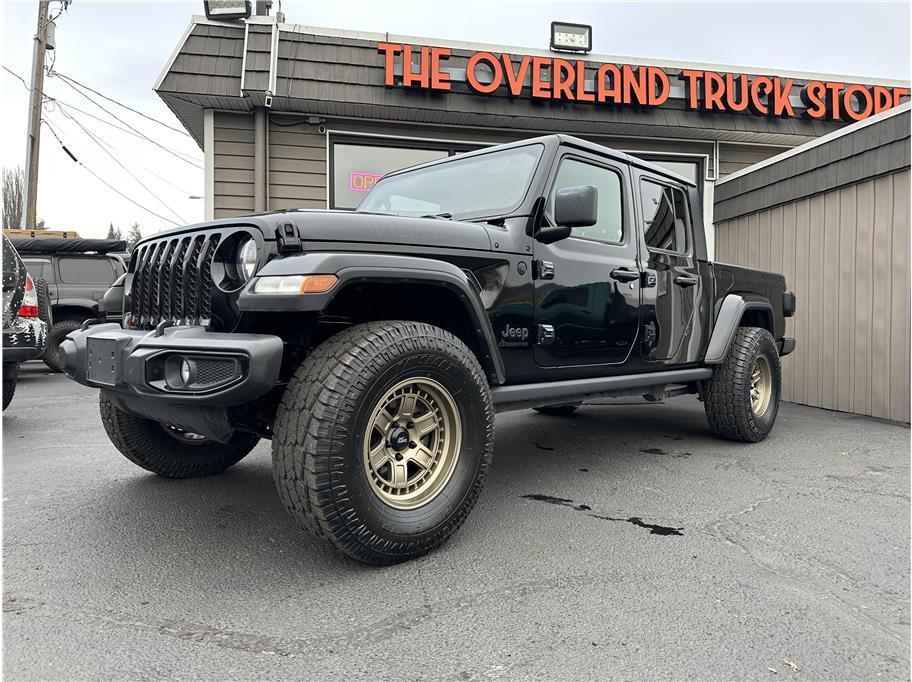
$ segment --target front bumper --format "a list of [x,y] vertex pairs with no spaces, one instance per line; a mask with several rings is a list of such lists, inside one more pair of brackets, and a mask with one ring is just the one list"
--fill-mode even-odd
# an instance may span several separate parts
[[4,363],[23,362],[38,358],[45,352],[47,341],[47,325],[41,320],[30,318],[18,318],[11,326],[3,328],[2,337],[3,344],[2,359]]
[[[278,381],[283,352],[282,340],[278,336],[210,332],[199,326],[170,326],[157,331],[126,330],[115,324],[95,324],[70,333],[60,348],[61,367],[69,377],[86,386],[101,388],[119,408],[145,418],[168,423],[225,443],[233,432],[228,408],[245,404],[260,397],[272,389]],[[179,371],[184,360],[191,370],[184,375]]]

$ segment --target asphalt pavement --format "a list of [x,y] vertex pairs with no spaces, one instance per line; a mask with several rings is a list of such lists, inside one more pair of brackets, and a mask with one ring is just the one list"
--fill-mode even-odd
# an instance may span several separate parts
[[477,507],[448,545],[419,560],[384,569],[354,563],[298,530],[273,491],[268,441],[225,474],[205,479],[177,481],[160,479],[132,465],[111,446],[98,418],[97,393],[33,364],[23,368],[14,402],[3,415],[3,671],[8,679],[508,679],[578,680],[603,679],[910,679],[910,431],[906,425],[785,404],[773,433],[763,444],[744,445],[715,440],[708,432],[700,403],[690,396],[665,402],[586,405],[570,418],[547,417],[528,411],[498,415],[494,464]]

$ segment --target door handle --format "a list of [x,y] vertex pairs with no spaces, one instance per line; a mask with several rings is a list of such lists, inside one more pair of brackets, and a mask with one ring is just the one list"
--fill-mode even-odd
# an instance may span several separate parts
[[629,282],[640,278],[639,272],[635,272],[625,268],[616,268],[609,272],[611,278],[621,282]]
[[697,284],[699,280],[696,276],[683,275],[679,275],[674,278],[674,283],[682,287],[689,287]]

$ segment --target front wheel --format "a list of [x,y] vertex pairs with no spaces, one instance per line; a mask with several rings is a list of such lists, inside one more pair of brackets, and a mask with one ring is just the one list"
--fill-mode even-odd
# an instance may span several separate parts
[[475,356],[458,338],[439,328],[417,322],[391,321],[355,325],[324,342],[298,368],[287,387],[276,416],[273,443],[274,474],[279,494],[291,514],[306,530],[330,540],[335,547],[356,560],[374,564],[390,564],[417,557],[442,544],[458,529],[475,503],[492,457],[494,412],[487,380]]
[[737,330],[728,353],[724,360],[716,369],[707,384],[704,396],[705,411],[711,430],[717,435],[727,439],[748,442],[758,442],[766,438],[773,426],[779,407],[781,384],[781,371],[780,360],[773,336],[766,329],[754,327],[742,327]]
[[119,409],[102,392],[100,398],[100,410],[102,422],[109,438],[118,450],[129,460],[140,467],[158,475],[171,478],[194,478],[220,473],[238,462],[252,450],[259,440],[259,436],[235,431],[229,443],[219,443],[172,425],[144,419]]

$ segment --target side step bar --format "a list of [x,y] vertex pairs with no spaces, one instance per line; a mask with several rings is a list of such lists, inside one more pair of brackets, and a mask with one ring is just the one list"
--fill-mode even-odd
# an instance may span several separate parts
[[708,379],[713,373],[708,367],[682,370],[558,381],[552,382],[498,386],[492,388],[492,395],[497,413],[546,405],[579,401],[599,397],[661,393],[668,384],[685,384],[696,381]]

